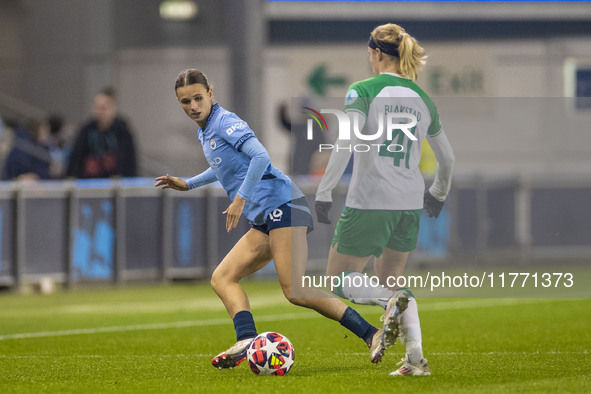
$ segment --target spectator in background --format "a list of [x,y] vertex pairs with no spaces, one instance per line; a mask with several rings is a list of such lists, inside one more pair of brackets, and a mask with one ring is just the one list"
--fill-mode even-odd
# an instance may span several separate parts
[[57,114],[50,114],[46,119],[43,125],[43,142],[47,147],[49,151],[51,159],[50,166],[50,174],[52,179],[62,179],[65,175],[72,147],[71,146],[71,134],[62,117]]
[[9,149],[7,142],[6,133],[8,131],[6,126],[1,116],[0,117],[0,161],[2,161],[3,162],[8,153]]
[[93,117],[81,127],[77,135],[70,157],[67,172],[67,176],[79,178],[106,178],[114,176],[132,177],[137,176],[136,152],[132,134],[127,123],[117,115],[115,91],[111,88],[106,88],[94,97]]
[[6,160],[3,170],[2,180],[29,180],[50,179],[50,173],[49,171],[51,158],[48,148],[40,142],[41,138],[41,130],[40,123],[36,120],[29,120],[26,125],[22,125],[15,130],[13,146]]

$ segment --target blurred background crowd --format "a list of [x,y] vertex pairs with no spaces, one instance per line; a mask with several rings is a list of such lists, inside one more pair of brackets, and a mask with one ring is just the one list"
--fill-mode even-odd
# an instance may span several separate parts
[[[55,0],[47,3],[34,0],[7,0],[0,3],[0,115],[4,120],[2,144],[3,179],[57,179],[65,177],[154,176],[167,172],[189,177],[205,167],[194,133],[194,125],[182,116],[171,86],[177,74],[187,67],[199,68],[213,81],[216,98],[220,103],[248,121],[271,154],[274,164],[292,174],[322,173],[325,158],[305,154],[295,167],[290,162],[292,143],[289,132],[293,124],[302,123],[299,107],[320,107],[325,97],[343,97],[350,83],[370,76],[366,52],[367,35],[378,23],[397,22],[420,41],[430,56],[418,82],[430,96],[446,98],[532,98],[583,97],[589,95],[591,60],[591,11],[585,3],[478,3],[314,2],[247,0],[157,0],[93,1]],[[568,160],[544,168],[536,156],[552,154],[556,140],[540,143],[549,131],[535,125],[512,142],[525,152],[522,157],[508,160],[513,166],[494,166],[500,144],[481,144],[485,131],[451,124],[446,125],[458,159],[458,173],[525,172],[581,173],[591,171],[591,160],[580,150],[582,140],[590,142],[584,134],[563,143],[562,148],[572,150],[578,161]],[[443,122],[462,115],[457,103],[442,113]],[[572,110],[580,119],[589,115],[588,106],[572,104]],[[495,141],[506,141],[516,136],[497,127]],[[479,109],[469,110],[468,116],[478,115]],[[108,133],[95,133],[91,130],[112,131]]]

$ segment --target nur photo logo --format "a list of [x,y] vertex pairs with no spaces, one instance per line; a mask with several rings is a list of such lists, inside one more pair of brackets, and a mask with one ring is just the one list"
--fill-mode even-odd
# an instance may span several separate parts
[[[315,123],[322,132],[328,132],[328,123],[322,114],[333,114],[336,118],[338,129],[338,137],[335,144],[321,143],[318,148],[319,152],[330,150],[346,150],[352,152],[367,152],[373,149],[378,149],[380,153],[384,152],[395,153],[403,152],[410,147],[413,141],[419,140],[414,135],[417,123],[417,118],[414,114],[390,112],[386,111],[377,114],[377,128],[368,134],[362,132],[361,118],[362,114],[356,111],[347,113],[334,109],[321,109],[317,111],[308,107],[302,107],[303,113],[311,117],[307,120],[306,139],[312,141],[314,133]],[[361,141],[365,143],[351,143]],[[406,148],[404,143],[407,139]]]

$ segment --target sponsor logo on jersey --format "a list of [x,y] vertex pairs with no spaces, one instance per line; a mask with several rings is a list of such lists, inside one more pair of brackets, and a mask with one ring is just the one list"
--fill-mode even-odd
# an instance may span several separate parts
[[245,128],[246,127],[246,123],[244,122],[238,122],[229,127],[226,131],[227,134],[229,135],[233,134],[236,130],[241,130]]
[[358,94],[356,90],[354,89],[350,89],[347,93],[345,99],[345,106],[348,106],[352,104],[357,100],[358,96]]
[[219,166],[221,164],[222,160],[220,157],[217,157],[213,159],[210,163],[211,166]]
[[212,138],[210,141],[210,148],[213,150],[215,150],[217,145],[216,144],[215,140]]
[[280,209],[275,209],[274,211],[269,214],[269,219],[270,219],[274,222],[278,222],[281,220],[283,213],[284,212]]

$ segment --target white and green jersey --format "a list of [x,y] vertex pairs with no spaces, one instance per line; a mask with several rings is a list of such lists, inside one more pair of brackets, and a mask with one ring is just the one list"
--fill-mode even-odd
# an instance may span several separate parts
[[[345,101],[345,112],[358,112],[365,121],[364,135],[376,134],[381,125],[383,132],[375,141],[356,141],[380,147],[366,152],[355,152],[353,172],[345,206],[360,209],[406,210],[422,209],[423,205],[424,181],[418,166],[421,154],[421,142],[428,135],[432,137],[442,132],[442,128],[437,110],[432,100],[412,81],[395,74],[383,73],[365,80],[354,83],[350,86]],[[417,140],[413,140],[400,130],[394,129],[391,140],[387,139],[387,124],[386,117],[387,113],[413,114],[418,123],[410,130]],[[401,120],[396,123],[404,123],[408,120]]]

